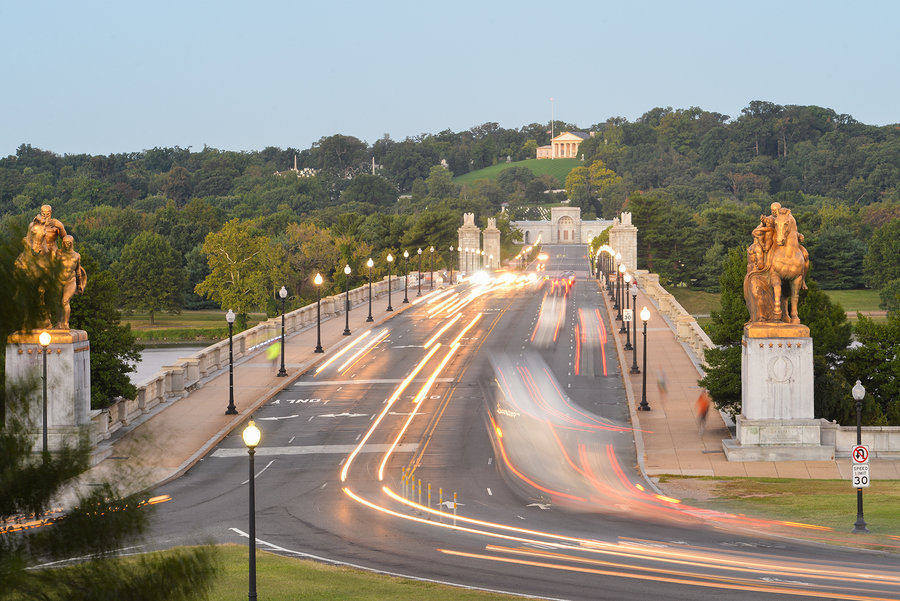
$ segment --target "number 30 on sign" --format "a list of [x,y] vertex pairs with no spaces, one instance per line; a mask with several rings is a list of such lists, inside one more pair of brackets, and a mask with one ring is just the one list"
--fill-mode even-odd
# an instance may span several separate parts
[[851,483],[854,488],[862,488],[870,486],[869,460],[869,452],[867,447],[863,445],[856,445],[851,450]]

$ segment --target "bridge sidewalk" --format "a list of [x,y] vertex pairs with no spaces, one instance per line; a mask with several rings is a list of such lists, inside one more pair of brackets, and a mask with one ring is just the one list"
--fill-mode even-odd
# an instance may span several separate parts
[[[642,429],[645,468],[648,476],[664,475],[734,477],[763,477],[821,479],[849,479],[849,458],[826,461],[758,462],[728,462],[722,449],[722,440],[732,437],[720,414],[712,407],[709,412],[705,431],[701,437],[698,430],[696,402],[701,391],[698,381],[700,373],[686,350],[650,299],[638,290],[637,307],[647,306],[651,314],[647,329],[648,344],[647,355],[648,370],[646,395],[652,411],[638,413],[636,427]],[[884,479],[900,479],[900,461],[872,460],[872,471]],[[639,403],[642,392],[642,374],[628,374],[632,360],[632,351],[624,351],[628,363],[623,368],[624,377],[629,378],[634,392],[634,403]],[[609,296],[604,291],[603,296],[611,323],[618,326]],[[620,350],[624,347],[625,337],[615,326],[614,335]],[[637,348],[638,365],[642,368],[643,342]],[[665,392],[657,385],[661,374],[665,382]],[[638,341],[642,340],[640,321],[637,328]]]
[[[368,301],[351,308],[349,319],[352,336],[344,336],[345,317],[343,313],[322,320],[322,342],[325,354],[313,353],[316,342],[316,326],[287,337],[285,347],[285,361],[288,377],[276,377],[279,367],[266,360],[263,347],[257,353],[234,363],[234,399],[239,415],[226,415],[229,385],[227,368],[201,384],[180,400],[163,404],[142,423],[128,431],[112,443],[112,454],[82,475],[81,484],[88,485],[103,480],[126,482],[129,491],[138,491],[164,483],[181,475],[262,405],[316,364],[336,351],[342,342],[356,337],[368,328],[376,327],[391,317],[412,306],[417,291],[410,287],[410,304],[403,304],[403,291],[392,295],[393,312],[386,312],[387,296],[373,299],[373,323],[367,323]],[[423,296],[429,291],[423,285]]]

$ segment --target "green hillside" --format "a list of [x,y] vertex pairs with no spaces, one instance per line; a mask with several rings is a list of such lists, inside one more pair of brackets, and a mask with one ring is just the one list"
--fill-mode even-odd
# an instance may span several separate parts
[[496,179],[500,172],[507,168],[515,166],[528,168],[536,175],[548,174],[556,178],[563,187],[567,175],[575,167],[580,165],[580,159],[529,159],[527,160],[508,163],[502,162],[495,165],[461,175],[453,179],[454,183],[460,184],[469,183],[482,179]]

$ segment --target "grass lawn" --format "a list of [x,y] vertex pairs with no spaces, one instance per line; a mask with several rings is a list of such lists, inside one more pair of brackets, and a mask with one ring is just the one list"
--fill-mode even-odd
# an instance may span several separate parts
[[879,293],[877,290],[862,289],[864,290],[832,290],[826,291],[832,301],[840,303],[847,312],[855,314],[856,311],[882,311],[879,305],[881,301]]
[[[718,479],[709,477],[690,478],[678,476],[664,476],[659,479],[664,487],[673,486],[681,496],[688,496],[693,489],[698,495],[690,503],[733,513],[741,513],[756,517],[792,521],[831,527],[838,533],[848,533],[851,529],[856,517],[856,493],[847,480],[824,480],[753,478]],[[864,492],[864,510],[866,522],[874,534],[900,536],[900,480],[875,480]]]
[[690,313],[694,315],[708,315],[714,310],[718,310],[720,306],[720,297],[719,293],[713,293],[687,288],[674,286],[666,288],[685,309]]
[[[227,327],[224,317],[224,312],[215,310],[201,310],[191,311],[185,310],[178,314],[158,313],[154,315],[154,325],[150,324],[149,315],[145,313],[138,313],[123,316],[123,322],[131,324],[132,329],[139,330],[175,328],[196,328]],[[265,319],[265,314],[259,313],[249,315],[248,325],[252,326]]]
[[460,184],[469,183],[482,179],[496,179],[501,171],[510,167],[525,167],[529,169],[536,175],[549,174],[558,180],[561,188],[565,183],[565,178],[572,169],[581,164],[580,159],[528,159],[521,161],[506,163],[502,163],[464,174],[453,178],[454,183]]

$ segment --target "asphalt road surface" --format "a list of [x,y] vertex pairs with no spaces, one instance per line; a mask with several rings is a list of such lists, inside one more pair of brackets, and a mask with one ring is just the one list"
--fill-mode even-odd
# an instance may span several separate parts
[[[555,599],[762,599],[808,597],[827,599],[900,599],[900,562],[891,555],[801,542],[790,537],[797,527],[692,508],[658,493],[637,470],[633,435],[608,318],[599,310],[601,290],[590,277],[584,246],[547,246],[547,270],[504,281],[470,282],[425,296],[410,309],[366,333],[354,331],[343,354],[295,382],[254,415],[263,435],[255,459],[258,545],[262,549],[454,584]],[[153,545],[163,547],[207,541],[247,543],[248,457],[237,430],[181,478],[155,492],[172,498],[158,506],[152,529]]]

